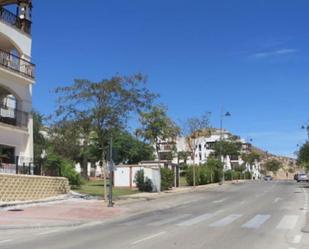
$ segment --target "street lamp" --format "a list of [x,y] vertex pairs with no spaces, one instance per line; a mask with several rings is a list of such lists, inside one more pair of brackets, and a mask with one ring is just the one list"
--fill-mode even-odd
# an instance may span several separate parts
[[309,142],[309,125],[304,126],[306,125],[302,125],[301,128],[302,129],[307,131],[308,140]]
[[224,159],[222,157],[222,149],[223,133],[223,119],[226,117],[230,117],[231,115],[231,113],[229,112],[224,112],[223,108],[221,109],[220,122],[220,150],[219,157],[220,155],[220,160],[223,166],[222,171],[222,177],[221,184],[223,184],[225,179],[223,178],[225,178],[224,173]]

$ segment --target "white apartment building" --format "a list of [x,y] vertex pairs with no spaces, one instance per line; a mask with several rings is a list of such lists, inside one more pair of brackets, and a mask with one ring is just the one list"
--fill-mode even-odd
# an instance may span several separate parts
[[[195,149],[194,157],[193,161],[189,154],[185,163],[189,165],[193,165],[194,164],[199,165],[207,162],[210,154],[214,152],[213,148],[216,143],[220,141],[220,139],[225,140],[231,140],[232,138],[241,144],[241,153],[249,153],[251,149],[251,144],[244,139],[236,136],[225,130],[215,129],[211,129],[210,136],[200,136],[194,141]],[[160,145],[160,160],[168,159],[172,153],[172,163],[184,163],[184,160],[177,157],[177,152],[181,152],[190,151],[188,144],[185,137],[179,137],[172,141],[162,141]],[[236,156],[231,155],[221,159],[224,161],[224,169],[229,170],[243,164],[244,162],[240,156],[234,155]],[[246,165],[247,170],[251,172],[256,179],[260,176],[260,162],[256,162],[252,165]],[[170,152],[174,150],[174,153]]]
[[32,41],[31,34],[31,13],[32,5],[31,0],[0,0],[0,159],[1,165],[0,169],[7,165],[15,165],[17,157],[20,163],[31,163],[33,159],[33,123],[31,115],[32,105],[32,87],[34,83],[34,73],[35,65],[31,63],[31,45]]

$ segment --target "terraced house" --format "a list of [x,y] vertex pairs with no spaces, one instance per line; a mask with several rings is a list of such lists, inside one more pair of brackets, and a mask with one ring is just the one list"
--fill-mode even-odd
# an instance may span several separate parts
[[34,72],[35,66],[31,62],[31,45],[32,41],[31,34],[31,13],[32,5],[31,0],[0,0],[0,164],[1,162],[0,172],[14,173],[16,161],[27,165],[32,162],[33,154],[33,123],[31,115],[32,103],[32,89],[34,82]]

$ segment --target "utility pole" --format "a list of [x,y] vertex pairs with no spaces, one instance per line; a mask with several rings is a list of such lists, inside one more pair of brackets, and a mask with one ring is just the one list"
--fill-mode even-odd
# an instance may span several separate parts
[[224,184],[225,179],[224,170],[224,159],[222,153],[222,151],[223,147],[222,149],[223,143],[222,145],[223,139],[223,118],[225,117],[229,117],[231,116],[230,112],[228,112],[224,113],[224,110],[222,106],[220,116],[220,141],[219,139],[220,143],[219,152],[220,160],[223,166],[222,171],[222,176],[221,183],[219,184]]
[[113,140],[111,135],[110,142],[110,146],[109,163],[109,193],[108,197],[109,201],[108,203],[108,207],[113,207],[112,191],[113,189],[113,173],[114,169],[113,156],[113,151],[112,153],[113,145]]

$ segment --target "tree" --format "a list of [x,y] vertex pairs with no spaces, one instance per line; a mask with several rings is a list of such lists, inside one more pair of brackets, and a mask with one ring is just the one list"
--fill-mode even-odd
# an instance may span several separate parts
[[224,140],[220,141],[219,141],[214,144],[214,153],[213,153],[215,157],[223,156],[223,158],[226,158],[228,156],[239,156],[240,154],[241,145],[239,142]]
[[275,159],[270,159],[266,161],[264,165],[265,169],[268,171],[270,171],[274,173],[275,175],[276,173],[279,169],[281,166],[282,168],[282,163],[279,161]]
[[220,174],[222,173],[223,167],[223,163],[221,161],[214,158],[209,158],[206,163],[205,166],[209,169],[210,173],[210,176],[211,182],[214,182],[214,177],[217,175],[218,180],[220,177],[221,179]]
[[185,139],[188,150],[190,153],[191,159],[193,163],[192,168],[193,166],[193,186],[197,185],[196,184],[195,165],[195,154],[198,147],[198,145],[201,141],[200,140],[211,135],[209,117],[210,113],[205,113],[203,116],[190,118],[187,120],[183,129],[183,132],[185,136]]
[[140,112],[140,122],[142,127],[136,131],[136,135],[137,134],[141,136],[155,146],[155,149],[158,160],[160,161],[160,146],[161,142],[168,141],[174,141],[179,134],[180,130],[178,126],[168,117],[167,112],[167,108],[163,106],[154,106],[147,112]]
[[38,112],[34,110],[32,111],[33,125],[33,130],[34,156],[34,164],[36,165],[40,165],[41,163],[41,156],[43,152],[46,148],[46,144],[47,142],[42,132],[44,130],[43,119],[44,121],[44,116]]
[[256,162],[260,161],[261,155],[258,153],[254,151],[252,151],[248,153],[243,153],[241,156],[242,160],[244,161],[245,165],[249,165],[251,168]]
[[154,149],[151,145],[141,141],[128,132],[124,131],[119,131],[116,135],[115,133],[113,148],[113,159],[116,164],[122,163],[127,164],[136,164],[143,160],[153,160],[154,158]]
[[301,164],[305,163],[309,163],[309,144],[307,141],[306,143],[302,145],[298,153],[298,163]]
[[91,128],[96,134],[101,152],[101,160],[104,167],[103,174],[105,186],[104,197],[107,200],[106,175],[106,166],[107,154],[106,145],[110,139],[114,130],[122,130],[127,126],[127,122],[131,114],[135,112],[140,112],[150,107],[156,95],[152,93],[145,87],[146,77],[141,74],[137,74],[130,76],[115,76],[109,79],[104,79],[98,82],[92,82],[88,80],[76,79],[72,85],[64,87],[58,87],[55,91],[58,95],[58,115],[64,119],[78,120],[80,121],[91,120]]

